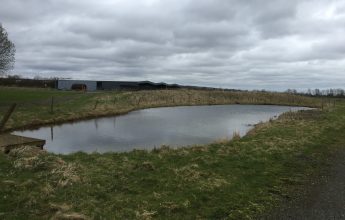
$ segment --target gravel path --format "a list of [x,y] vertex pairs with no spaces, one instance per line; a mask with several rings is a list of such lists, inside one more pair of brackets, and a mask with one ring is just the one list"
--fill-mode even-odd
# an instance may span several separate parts
[[323,171],[321,173],[319,178],[310,182],[310,187],[304,191],[297,193],[291,201],[286,201],[283,206],[274,211],[273,213],[262,219],[294,219],[326,220],[345,219],[345,150],[342,150],[335,155],[330,162],[330,167]]

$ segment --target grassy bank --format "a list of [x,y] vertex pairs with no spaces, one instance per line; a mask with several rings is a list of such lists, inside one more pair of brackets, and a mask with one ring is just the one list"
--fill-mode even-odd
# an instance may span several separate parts
[[[143,151],[135,151],[127,153],[88,154],[80,153],[64,156],[47,153],[26,147],[14,150],[7,155],[0,152],[0,218],[9,219],[69,219],[73,217],[97,219],[232,219],[252,219],[267,211],[282,199],[290,196],[291,189],[302,186],[307,179],[325,165],[323,161],[345,143],[345,102],[338,101],[337,106],[325,108],[322,112],[318,110],[284,114],[276,120],[259,125],[244,138],[216,143],[206,146],[197,146],[188,148],[172,149],[165,147],[151,152]],[[104,94],[92,94],[87,100],[100,100],[97,108],[105,110],[111,106],[110,101],[104,97],[118,98],[115,103],[121,103],[121,98],[126,103],[138,99],[139,104],[127,108],[136,108],[148,106],[159,106],[165,103],[158,98],[174,94],[175,103],[186,104],[187,96],[181,97],[189,91],[155,91],[151,92],[131,92]],[[238,101],[233,94],[222,98],[230,103]],[[201,104],[196,97],[188,104]],[[213,104],[221,104],[221,99],[215,98]],[[85,110],[90,108],[96,103],[86,104]],[[315,102],[311,99],[309,104],[301,103],[301,105],[310,105]],[[201,98],[206,94],[194,94]],[[248,101],[252,96],[244,94]],[[245,103],[243,96],[240,103]],[[140,99],[139,93],[145,98]],[[261,102],[267,102],[262,97]],[[178,96],[182,101],[177,101]]]
[[[291,94],[260,92],[242,92],[224,91],[216,90],[212,91],[194,90],[166,90],[144,91],[122,92],[108,92],[86,93],[70,91],[66,92],[44,89],[36,89],[0,87],[0,115],[3,114],[11,103],[17,103],[18,107],[6,126],[7,130],[30,127],[41,125],[58,123],[102,116],[124,114],[131,111],[144,108],[170,106],[197,105],[234,104],[268,104],[319,107],[329,105],[333,105],[333,101],[324,100],[316,98],[306,97]],[[53,109],[52,106],[52,96],[53,98]]]

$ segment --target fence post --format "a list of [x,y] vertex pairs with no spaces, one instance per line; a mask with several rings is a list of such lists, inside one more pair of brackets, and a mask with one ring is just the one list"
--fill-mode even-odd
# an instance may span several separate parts
[[11,115],[14,111],[16,107],[16,103],[15,103],[11,105],[9,109],[5,114],[0,123],[0,131],[4,129],[2,128],[4,128],[6,123],[10,117]]
[[54,112],[54,97],[52,96],[51,100],[51,104],[50,113],[53,114]]
[[138,99],[137,103],[137,107],[139,107],[141,100],[141,95]]
[[97,107],[98,105],[98,100],[97,99],[94,107],[94,111]]

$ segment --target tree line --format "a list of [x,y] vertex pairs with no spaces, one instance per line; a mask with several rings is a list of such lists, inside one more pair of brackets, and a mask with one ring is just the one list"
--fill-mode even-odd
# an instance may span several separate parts
[[302,95],[319,97],[323,96],[332,97],[345,97],[345,90],[340,88],[331,88],[329,89],[309,89],[305,92],[299,92],[295,89],[290,89],[286,90],[286,93],[293,94],[297,94]]

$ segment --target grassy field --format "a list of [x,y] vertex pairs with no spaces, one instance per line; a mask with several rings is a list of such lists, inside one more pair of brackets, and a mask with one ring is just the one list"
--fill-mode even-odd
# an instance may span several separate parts
[[[11,103],[17,103],[18,107],[6,126],[6,130],[12,130],[16,128],[23,128],[41,125],[58,123],[102,116],[124,114],[134,110],[153,107],[195,105],[234,104],[265,104],[288,105],[318,107],[329,105],[333,103],[320,99],[281,93],[255,92],[237,92],[214,90],[216,91],[186,90],[167,90],[145,91],[121,92],[107,92],[87,93],[71,91],[67,92],[45,89],[37,89],[0,87],[0,116],[6,111]],[[52,96],[53,98],[53,111],[52,108]]]
[[14,103],[13,102],[19,103],[32,102],[49,99],[53,96],[56,97],[69,96],[73,96],[77,94],[74,92],[69,92],[59,91],[51,89],[39,89],[15,87],[0,87],[0,102],[2,105]]
[[[293,196],[293,188],[306,186],[302,185],[323,167],[328,165],[324,162],[345,143],[345,101],[338,100],[335,106],[329,105],[322,110],[305,111],[294,113],[285,113],[276,120],[260,124],[246,136],[229,141],[224,140],[210,145],[176,149],[165,147],[151,151],[134,151],[126,153],[87,154],[79,153],[68,155],[56,155],[28,147],[24,147],[13,150],[8,154],[0,153],[0,218],[7,219],[145,219],[254,219],[280,203],[281,199]],[[123,103],[129,103],[141,96],[139,104],[130,108],[143,108],[147,106],[160,106],[165,98],[160,101],[156,97],[164,97],[174,93],[175,104],[186,104],[189,96],[180,97],[190,91],[146,91],[144,92],[132,92],[89,94],[73,97],[71,102],[87,103],[91,100],[99,100],[97,108],[104,109],[111,108],[110,100],[117,98],[115,103],[121,103],[121,97],[125,97]],[[276,96],[269,94],[226,94],[220,97],[222,91],[209,95],[215,99],[208,99],[209,91],[202,95],[193,90],[194,96],[207,99],[204,104],[218,104],[224,102],[250,103],[250,99],[258,99],[255,103],[276,104],[272,101],[281,100],[277,104],[289,104],[286,100],[294,101],[295,105],[315,106],[320,105],[320,100],[293,96],[274,98],[263,98],[267,96]],[[196,97],[188,104],[201,104]],[[174,105],[167,101],[165,105]],[[94,106],[82,107],[86,109]]]

